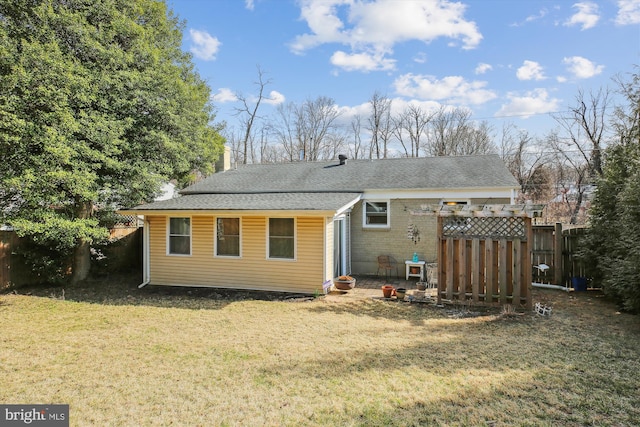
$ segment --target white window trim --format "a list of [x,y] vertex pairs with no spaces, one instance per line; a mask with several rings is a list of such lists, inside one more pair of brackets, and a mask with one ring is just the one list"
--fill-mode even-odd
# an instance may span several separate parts
[[[390,218],[391,214],[391,201],[388,199],[366,199],[362,201],[362,220],[363,228],[378,229],[386,229],[390,228],[391,222]],[[366,205],[368,202],[381,203],[386,203],[387,207],[387,220],[386,224],[367,224],[367,214]]]
[[[193,220],[191,216],[168,216],[166,223],[166,256],[187,257],[191,257],[193,252]],[[189,219],[189,254],[178,254],[170,252],[170,236],[171,238],[170,229],[171,218],[185,218]],[[179,234],[175,236],[180,236]]]
[[[228,258],[235,259],[242,258],[242,252],[243,254],[242,245],[242,217],[236,216],[218,216],[214,218],[214,251],[213,253],[215,258]],[[217,235],[218,219],[232,219],[237,218],[239,222],[239,255],[217,255],[217,243],[218,242]]]
[[[297,217],[267,217],[266,222],[266,255],[266,259],[272,261],[277,261],[290,262],[297,261],[297,244],[298,240],[297,233]],[[293,258],[281,258],[271,257],[270,252],[270,243],[269,220],[273,218],[293,219],[294,229],[294,233],[293,237],[294,241],[294,254]]]

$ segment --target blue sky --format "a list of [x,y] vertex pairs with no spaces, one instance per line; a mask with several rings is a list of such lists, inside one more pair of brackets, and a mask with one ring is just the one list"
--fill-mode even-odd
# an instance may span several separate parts
[[183,48],[192,53],[197,70],[211,88],[219,120],[225,120],[231,128],[238,126],[238,118],[233,115],[237,92],[249,97],[256,94],[257,66],[271,82],[266,88],[268,99],[259,112],[267,121],[278,103],[288,102],[299,103],[321,96],[333,98],[340,109],[345,123],[355,114],[367,117],[368,101],[376,90],[393,100],[394,111],[412,102],[433,110],[442,105],[470,108],[473,119],[486,120],[496,132],[509,123],[540,137],[556,126],[549,113],[565,111],[575,100],[579,89],[587,93],[606,86],[616,89],[611,77],[631,73],[640,62],[640,0],[564,1],[515,0],[466,0],[457,2],[434,0],[168,0],[168,5],[185,23]]

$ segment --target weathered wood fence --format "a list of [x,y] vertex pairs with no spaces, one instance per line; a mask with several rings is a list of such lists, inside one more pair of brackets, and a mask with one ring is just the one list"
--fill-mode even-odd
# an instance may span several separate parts
[[530,244],[532,240],[531,218],[523,216],[502,217],[498,216],[480,217],[445,217],[438,217],[439,226],[438,269],[438,302],[467,301],[475,305],[503,305],[510,304],[532,309],[531,291],[531,265]]
[[0,289],[1,289],[8,285],[11,281],[11,249],[15,244],[17,238],[14,232],[2,230],[0,233]]
[[[108,268],[114,271],[135,266],[141,262],[142,244],[142,229],[136,223],[113,227],[110,231],[110,241],[99,248],[108,260],[100,264],[107,266],[102,268]],[[20,256],[14,255],[22,241],[13,230],[0,230],[0,290],[12,286],[19,286],[37,283],[43,279],[33,274]],[[92,267],[96,267],[95,262]]]
[[533,274],[532,279],[534,283],[551,284],[571,287],[571,277],[585,277],[585,267],[577,256],[580,246],[580,242],[586,231],[586,227],[576,227],[564,229],[561,223],[553,225],[533,225],[533,232],[532,256]]

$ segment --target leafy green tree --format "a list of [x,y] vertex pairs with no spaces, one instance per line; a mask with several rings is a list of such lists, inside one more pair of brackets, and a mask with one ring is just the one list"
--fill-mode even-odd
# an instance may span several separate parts
[[615,298],[628,311],[640,312],[640,126],[640,74],[635,74],[629,83],[619,82],[622,93],[626,96],[628,103],[627,108],[617,107],[615,128],[620,142],[610,147],[606,152],[602,176],[598,184],[591,212],[591,226],[587,233],[583,255],[586,259],[593,279],[602,285],[606,293]]
[[0,151],[3,160],[0,164],[0,220],[13,226],[17,232],[42,249],[37,255],[47,254],[41,264],[51,275],[51,265],[59,278],[68,275],[63,259],[70,258],[73,281],[81,280],[88,274],[90,245],[106,237],[108,231],[100,221],[100,215],[121,207],[134,205],[152,199],[162,183],[172,178],[184,184],[193,179],[194,173],[209,173],[224,144],[210,101],[210,90],[194,69],[190,55],[181,50],[182,24],[161,0],[0,0]]

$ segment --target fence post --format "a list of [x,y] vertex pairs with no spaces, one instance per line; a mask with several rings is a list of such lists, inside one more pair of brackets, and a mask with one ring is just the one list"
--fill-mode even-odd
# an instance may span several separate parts
[[555,223],[554,240],[554,284],[559,285],[563,285],[563,247],[562,224],[560,223]]

